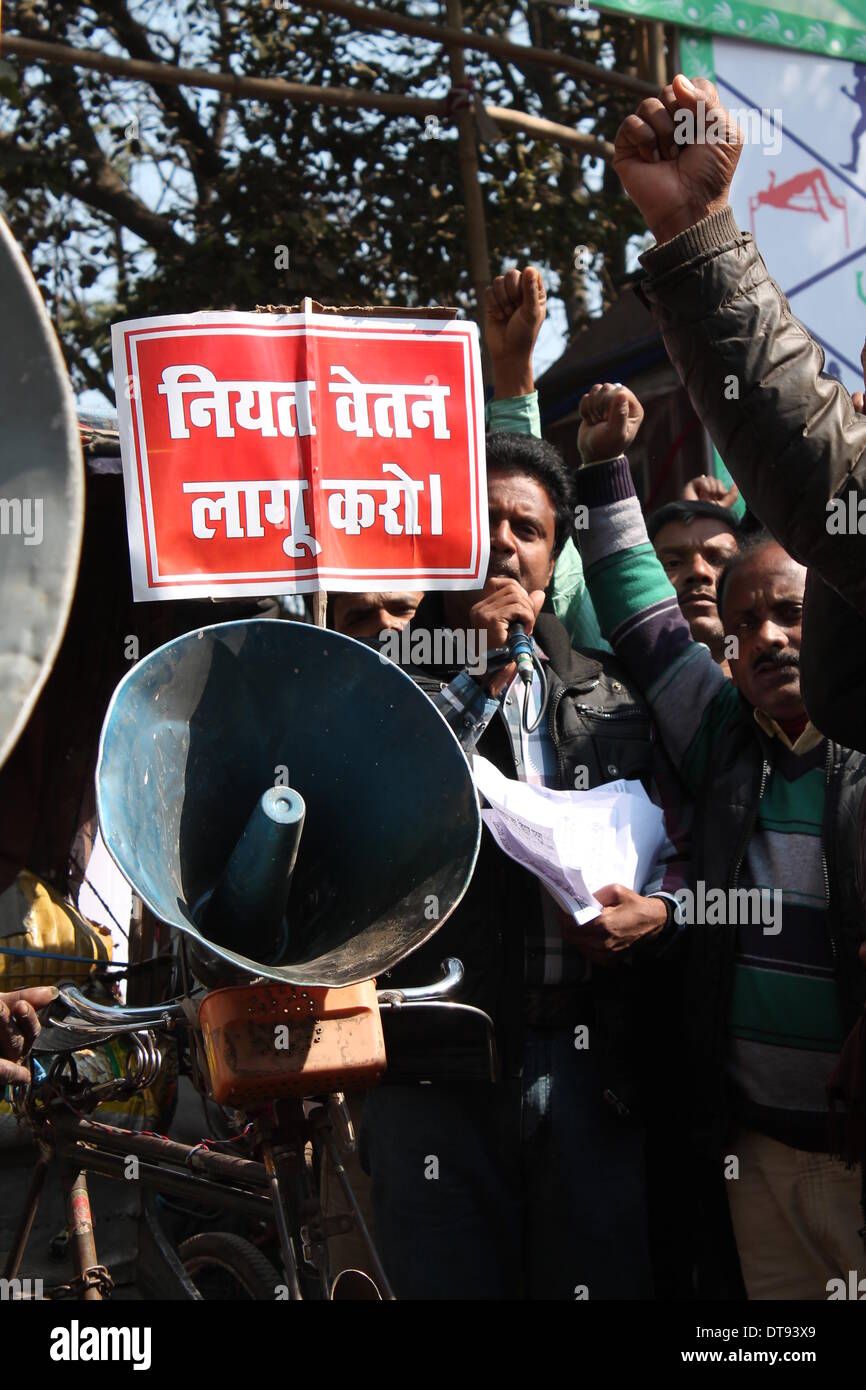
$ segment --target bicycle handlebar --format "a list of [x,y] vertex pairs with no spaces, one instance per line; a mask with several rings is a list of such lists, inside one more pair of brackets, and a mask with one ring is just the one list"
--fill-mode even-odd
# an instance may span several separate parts
[[[59,988],[58,999],[72,1014],[90,1024],[116,1029],[154,1026],[171,1020],[187,1018],[184,998],[144,1007],[131,1007],[99,1004],[87,999],[73,984]],[[449,997],[461,983],[464,973],[462,963],[456,958],[450,957],[441,963],[442,979],[428,986],[377,989],[377,1001],[390,1006],[406,1002],[428,1000],[432,1002]]]
[[109,1027],[126,1026],[146,1026],[159,1023],[166,1019],[182,1018],[186,1016],[183,1000],[175,1000],[155,1005],[135,1008],[123,1006],[98,1004],[88,999],[74,986],[69,985],[58,989],[58,998],[72,1013],[88,1022]]
[[428,986],[385,988],[377,990],[377,1001],[385,1004],[443,999],[453,994],[462,981],[464,973],[462,962],[454,957],[449,957],[441,963],[442,978],[437,982]]

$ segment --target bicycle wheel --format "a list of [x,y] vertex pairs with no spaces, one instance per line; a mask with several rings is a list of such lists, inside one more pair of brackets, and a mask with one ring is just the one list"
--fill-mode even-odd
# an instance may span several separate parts
[[256,1247],[240,1236],[223,1232],[204,1232],[188,1238],[178,1246],[178,1255],[186,1271],[206,1301],[227,1301],[232,1300],[273,1301],[284,1284],[282,1277],[267,1258]]

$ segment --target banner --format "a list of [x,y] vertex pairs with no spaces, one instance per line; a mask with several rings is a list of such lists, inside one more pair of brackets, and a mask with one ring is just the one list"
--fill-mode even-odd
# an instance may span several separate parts
[[597,8],[707,31],[732,38],[749,39],[761,43],[814,52],[833,57],[866,61],[866,24],[863,0],[782,0],[778,3],[768,3],[764,0],[606,0]]
[[347,317],[310,312],[286,314],[203,313],[126,321],[111,328],[135,600],[300,593],[318,590],[460,589],[482,586],[489,552],[484,443],[484,413],[477,328],[473,323],[421,318]]
[[708,76],[716,83],[723,104],[735,114],[746,139],[731,189],[730,202],[740,228],[752,232],[770,273],[783,289],[793,312],[825,350],[825,372],[839,378],[850,392],[864,390],[860,355],[866,335],[866,70],[861,65],[828,60],[801,53],[779,54],[758,45],[715,39],[700,54],[683,55],[684,71],[691,76]]

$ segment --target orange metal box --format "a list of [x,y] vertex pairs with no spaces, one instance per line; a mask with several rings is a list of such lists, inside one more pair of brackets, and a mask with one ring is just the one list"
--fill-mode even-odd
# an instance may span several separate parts
[[386,1067],[383,1033],[373,980],[343,988],[293,986],[274,982],[219,989],[205,996],[198,1014],[210,1074],[211,1092],[216,1102],[239,1107],[289,1096],[302,1097],[335,1091],[364,1089],[376,1084]]

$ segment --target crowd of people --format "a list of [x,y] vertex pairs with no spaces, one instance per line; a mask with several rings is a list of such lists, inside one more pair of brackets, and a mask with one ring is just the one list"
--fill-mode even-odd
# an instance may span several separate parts
[[[328,622],[339,632],[374,643],[395,629],[477,631],[491,650],[506,645],[514,621],[533,634],[548,693],[544,719],[541,674],[526,685],[509,666],[488,687],[500,704],[477,749],[508,777],[561,791],[638,778],[664,815],[667,842],[638,891],[614,882],[597,891],[601,914],[581,927],[486,833],[465,898],[434,937],[392,971],[391,985],[429,983],[446,954],[463,961],[461,997],[493,1019],[500,1069],[496,1083],[479,1079],[473,1058],[452,1052],[448,1076],[432,1085],[382,1084],[364,1097],[360,1154],[377,1244],[398,1298],[652,1299],[671,1298],[827,1299],[834,1280],[866,1277],[866,812],[866,559],[864,535],[827,529],[832,501],[866,495],[866,420],[841,384],[823,373],[823,352],[789,310],[750,236],[738,228],[727,201],[742,139],[711,84],[678,78],[621,125],[614,166],[657,241],[643,256],[642,294],[658,319],[670,357],[737,486],[697,477],[679,499],[644,518],[627,459],[644,414],[629,386],[601,381],[581,399],[577,473],[542,436],[530,361],[546,309],[542,277],[532,266],[498,277],[488,291],[485,328],[495,387],[488,409],[487,466],[491,564],[481,592],[332,594]],[[27,998],[0,1003],[0,1048],[17,1078],[35,1026]],[[723,120],[725,140],[681,145],[674,140],[674,116],[702,101]],[[407,670],[430,691],[446,686],[456,672],[446,667]],[[714,893],[724,906],[698,913],[686,909]],[[589,519],[575,532],[576,507]]]
[[[446,950],[465,960],[465,997],[494,1018],[503,1066],[499,1085],[385,1086],[367,1097],[361,1133],[377,1237],[399,1296],[430,1297],[821,1299],[866,1264],[863,1170],[866,1081],[866,921],[863,873],[866,724],[863,703],[864,540],[827,530],[832,499],[865,490],[866,422],[785,300],[726,203],[742,137],[724,112],[726,142],[679,147],[672,136],[677,108],[722,108],[713,86],[679,78],[621,126],[615,167],[658,242],[644,257],[643,293],[659,319],[671,359],[738,486],[696,477],[677,500],[644,519],[627,460],[644,412],[628,386],[600,382],[582,398],[577,476],[541,435],[530,357],[545,311],[542,277],[531,267],[498,277],[487,293],[487,341],[496,384],[487,419],[491,561],[482,594],[340,596],[334,603],[333,624],[352,635],[373,637],[393,627],[474,627],[500,648],[514,620],[533,631],[551,689],[549,718],[528,736],[521,705],[537,710],[540,691],[513,678],[498,691],[502,718],[489,726],[477,749],[509,776],[557,789],[638,777],[664,812],[669,846],[639,893],[613,883],[597,893],[602,914],[580,928],[486,836],[468,895],[434,940],[393,972],[396,981],[421,982]],[[725,908],[689,915],[686,902],[723,891]],[[588,510],[588,524],[571,534],[575,505]],[[437,1156],[437,1181],[424,1179],[430,1155]],[[452,671],[425,672],[444,684]]]

